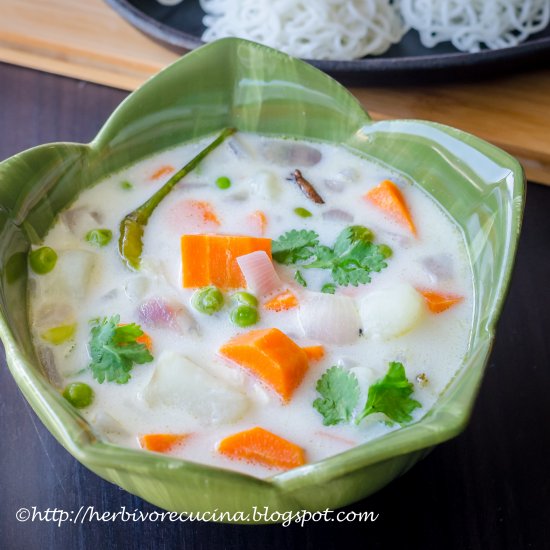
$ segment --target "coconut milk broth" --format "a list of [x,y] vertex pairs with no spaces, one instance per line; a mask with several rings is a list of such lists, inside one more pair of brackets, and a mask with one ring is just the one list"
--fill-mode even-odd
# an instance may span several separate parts
[[[174,456],[266,477],[277,470],[226,458],[215,451],[221,438],[258,425],[303,447],[310,463],[361,444],[399,427],[387,425],[379,414],[368,417],[359,425],[322,426],[322,417],[313,407],[316,380],[333,364],[355,369],[362,391],[360,406],[364,406],[368,385],[385,375],[390,361],[401,361],[415,389],[413,397],[423,405],[412,413],[416,420],[426,413],[460,367],[467,348],[473,309],[472,277],[461,233],[447,215],[422,191],[384,168],[333,145],[318,143],[309,144],[322,154],[320,160],[274,157],[272,149],[291,142],[239,133],[210,154],[197,170],[185,177],[157,208],[145,229],[141,272],[132,274],[122,263],[116,246],[121,218],[143,202],[170,177],[151,179],[160,166],[181,167],[208,143],[208,139],[169,150],[141,162],[83,192],[69,210],[62,214],[43,242],[58,251],[78,249],[93,254],[93,267],[81,275],[90,282],[74,281],[75,273],[62,273],[62,260],[49,275],[31,275],[30,312],[36,345],[61,387],[72,381],[85,381],[96,392],[93,404],[82,412],[99,436],[117,444],[139,448],[139,436],[146,433],[192,433],[184,443],[169,452]],[[350,225],[363,225],[373,230],[376,243],[385,243],[394,250],[386,269],[372,275],[372,283],[355,287],[338,287],[337,292],[359,300],[370,292],[404,280],[416,287],[438,287],[465,297],[462,303],[440,314],[426,314],[416,328],[401,336],[384,340],[363,335],[348,345],[325,345],[326,355],[321,361],[311,362],[306,376],[288,404],[283,405],[278,395],[251,375],[218,355],[217,350],[229,339],[244,330],[230,324],[227,307],[210,317],[199,313],[189,305],[194,290],[181,288],[180,235],[187,233],[259,234],[249,216],[258,209],[267,215],[266,237],[275,239],[290,229],[314,229],[323,244],[331,245],[341,230]],[[148,404],[143,395],[161,354],[167,350],[181,352],[205,370],[246,394],[250,401],[249,411],[237,422],[213,424],[194,417],[178,408]],[[137,322],[152,337],[154,362],[134,366],[128,384],[97,383],[87,368],[90,320],[119,314],[123,323]],[[417,239],[361,197],[384,179],[391,179],[402,188],[417,228]],[[48,345],[39,336],[44,327],[42,311],[52,304],[66,304],[73,310],[78,329],[72,341],[59,345]],[[178,329],[143,325],[138,315],[139,305],[150,298],[183,305],[187,312]],[[261,317],[255,328],[278,327],[301,345],[324,344],[304,337],[295,308],[281,313],[259,309]],[[278,274],[301,301],[331,279],[327,270],[303,270],[309,286],[305,289],[294,280],[295,267],[275,264]],[[179,214],[181,202],[190,199],[211,202],[221,223],[219,228]],[[287,177],[298,167],[325,200],[325,204],[313,204]],[[113,230],[112,243],[98,250],[83,240],[87,231],[99,227]],[[227,176],[232,182],[230,189],[219,189],[214,183],[219,176]],[[304,219],[293,212],[296,207],[306,208],[314,215]],[[415,380],[423,372],[429,381],[425,387]],[[66,289],[75,283],[81,289],[75,294]],[[123,181],[132,182],[131,190],[121,187]]]

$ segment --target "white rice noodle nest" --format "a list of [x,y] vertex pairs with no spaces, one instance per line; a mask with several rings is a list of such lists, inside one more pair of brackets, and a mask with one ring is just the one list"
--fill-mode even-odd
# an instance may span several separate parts
[[393,44],[400,41],[406,29],[394,5],[388,0],[207,0],[200,0],[200,4],[206,14],[203,20],[206,29],[201,38],[206,42],[229,36],[234,36],[254,41],[276,48],[294,56],[309,59],[348,60],[365,56],[382,54]]
[[516,46],[530,36],[544,29],[550,23],[550,0],[400,0],[399,6],[406,25],[418,30],[423,46],[430,48],[442,42],[450,41],[459,50],[472,53],[480,51],[484,46],[491,49],[496,49]]

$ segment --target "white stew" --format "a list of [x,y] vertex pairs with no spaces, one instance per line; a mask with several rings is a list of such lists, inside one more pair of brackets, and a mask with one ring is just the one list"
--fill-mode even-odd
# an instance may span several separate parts
[[239,132],[215,148],[161,200],[144,225],[139,269],[133,270],[121,259],[118,240],[122,218],[145,202],[213,139],[183,145],[146,159],[82,192],[73,204],[60,215],[42,243],[30,253],[30,318],[37,351],[52,381],[91,424],[98,437],[113,443],[240,471],[262,477],[346,451],[423,417],[461,366],[468,345],[473,309],[472,275],[461,232],[440,206],[417,186],[390,170],[335,145],[270,138]]

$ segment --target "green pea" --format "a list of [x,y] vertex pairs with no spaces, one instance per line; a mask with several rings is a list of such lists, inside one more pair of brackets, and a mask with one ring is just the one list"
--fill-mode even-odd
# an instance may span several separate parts
[[258,323],[259,317],[257,309],[248,305],[240,305],[232,310],[230,316],[231,322],[237,326],[242,327],[247,327]]
[[56,252],[51,247],[42,247],[35,250],[31,251],[29,257],[30,265],[33,271],[38,274],[46,274],[53,270],[56,264],[58,256]]
[[80,409],[88,407],[93,401],[94,397],[94,393],[91,387],[87,384],[80,382],[75,382],[66,386],[62,394],[64,398],[76,408]]
[[112,231],[108,229],[93,229],[88,232],[85,237],[86,241],[91,244],[97,247],[102,247],[108,245],[112,238]]
[[379,250],[382,255],[386,258],[390,258],[393,254],[393,253],[392,249],[388,246],[384,244],[380,244],[382,245],[379,245]]
[[216,178],[216,186],[220,189],[228,189],[231,185],[231,180],[227,177],[223,176]]
[[308,210],[304,208],[300,207],[298,207],[294,209],[294,213],[303,218],[305,218],[312,217],[312,213]]
[[62,325],[48,329],[40,335],[42,339],[54,345],[58,345],[67,341],[71,339],[74,335],[76,331],[76,324],[71,324],[67,325]]
[[129,190],[133,188],[133,186],[129,181],[125,180],[120,183],[120,187],[125,190]]
[[241,304],[246,305],[253,307],[257,307],[258,301],[256,297],[250,293],[243,291],[239,291],[232,295],[232,299]]
[[224,299],[223,295],[217,287],[213,286],[209,286],[198,290],[193,295],[191,301],[192,306],[198,311],[207,315],[211,315],[218,311],[223,307]]

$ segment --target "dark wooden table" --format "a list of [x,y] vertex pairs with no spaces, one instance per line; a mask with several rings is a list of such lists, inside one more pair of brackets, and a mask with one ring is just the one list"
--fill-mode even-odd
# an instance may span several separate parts
[[[500,323],[494,350],[469,427],[461,436],[442,445],[401,478],[371,497],[352,506],[348,510],[376,512],[380,517],[375,523],[310,523],[305,526],[239,526],[199,523],[170,523],[94,522],[81,525],[46,522],[17,522],[15,513],[22,507],[44,511],[48,509],[77,510],[81,505],[92,506],[98,511],[138,510],[151,511],[156,508],[92,474],[78,463],[53,439],[23,399],[3,361],[0,370],[0,549],[141,549],[158,548],[211,549],[312,549],[342,547],[347,537],[353,537],[354,547],[366,549],[388,548],[513,550],[550,548],[550,188],[530,184],[522,237],[510,292]],[[51,141],[89,141],[125,94],[120,91],[16,67],[0,64],[0,160],[28,147]]]

